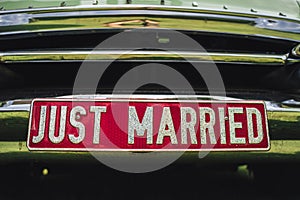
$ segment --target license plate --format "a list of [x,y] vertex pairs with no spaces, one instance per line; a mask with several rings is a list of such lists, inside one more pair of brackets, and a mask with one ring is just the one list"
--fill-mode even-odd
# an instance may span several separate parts
[[268,150],[270,146],[266,112],[264,101],[223,101],[153,100],[138,99],[124,100],[113,99],[107,100],[41,99],[34,99],[31,106],[27,145],[30,150],[85,151],[237,151]]

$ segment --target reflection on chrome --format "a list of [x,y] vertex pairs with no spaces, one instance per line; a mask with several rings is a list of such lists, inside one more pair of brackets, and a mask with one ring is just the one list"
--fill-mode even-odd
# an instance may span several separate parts
[[[128,5],[104,6],[85,6],[63,7],[27,9],[19,10],[1,11],[2,17],[4,14],[6,19],[11,17],[8,15],[19,14],[29,14],[23,16],[22,22],[30,22],[12,26],[4,26],[0,32],[0,35],[12,35],[18,33],[43,33],[51,31],[72,31],[76,30],[111,29],[114,27],[127,29],[134,28],[151,28],[156,27],[164,29],[204,31],[209,32],[238,34],[245,35],[253,35],[271,38],[280,38],[290,40],[300,40],[299,30],[299,26],[294,26],[300,22],[298,18],[289,16],[271,15],[249,12],[243,12],[215,9],[200,9],[197,7],[186,7],[166,6]],[[261,21],[276,21],[276,27],[261,23]],[[124,22],[129,20],[131,23]],[[286,27],[293,27],[288,29]],[[137,21],[137,23],[132,22]]]
[[[72,51],[73,50],[51,51],[42,51],[33,50],[29,51],[20,51],[0,52],[0,62],[6,63],[38,62],[64,62],[73,61],[94,60],[101,61],[110,60],[133,61],[160,61],[185,62],[187,58],[191,62],[206,62],[204,61],[219,63],[239,63],[246,64],[269,65],[277,65],[281,66],[289,62],[287,54],[281,55],[236,53],[208,52],[209,53],[202,52],[180,51],[149,51],[145,50],[141,51],[111,50],[96,50],[92,51],[88,50]],[[300,60],[295,59],[291,62],[300,62]]]
[[299,56],[300,58],[300,43],[299,45],[295,47],[292,51],[292,54],[295,56]]
[[[177,101],[193,101],[197,100],[212,101],[220,101],[224,102],[229,101],[247,101],[247,99],[242,99],[230,97],[221,96],[199,95],[182,95],[178,96],[170,95],[121,95],[123,94],[117,95],[111,95],[96,94],[92,95],[70,95],[60,96],[54,97],[60,99],[70,99],[79,100],[83,99],[88,100],[94,100],[92,99],[112,101],[117,100],[141,100],[148,101],[146,100]],[[292,99],[289,99],[281,102],[265,101],[266,110],[269,112],[299,112],[300,115],[300,102]],[[26,99],[22,100],[18,99],[16,100],[10,100],[2,103],[0,107],[0,112],[7,111],[7,112],[12,111],[30,111],[30,106],[32,99]]]

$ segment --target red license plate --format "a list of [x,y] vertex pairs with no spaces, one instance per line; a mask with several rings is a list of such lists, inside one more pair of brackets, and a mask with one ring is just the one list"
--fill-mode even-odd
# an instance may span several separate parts
[[32,102],[27,145],[30,150],[90,151],[235,151],[268,150],[270,146],[266,113],[265,104],[260,101],[208,101],[142,100],[93,100],[55,99],[36,99]]

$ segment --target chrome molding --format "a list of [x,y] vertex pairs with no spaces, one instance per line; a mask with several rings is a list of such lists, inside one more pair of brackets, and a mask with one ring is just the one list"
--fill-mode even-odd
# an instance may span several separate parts
[[298,112],[300,115],[300,106],[298,107],[288,107],[286,106],[287,102],[291,102],[293,100],[288,100],[281,102],[277,102],[265,101],[267,111],[272,112]]
[[300,57],[300,43],[299,45],[295,47],[292,51],[292,54],[295,56]]
[[[221,9],[205,9],[189,7],[163,6],[135,5],[104,6],[85,6],[61,7],[34,9],[29,9],[5,11],[0,11],[0,36],[28,33],[34,33],[43,34],[44,32],[59,31],[92,30],[112,29],[117,28],[121,29],[142,28],[157,28],[162,29],[185,30],[235,34],[251,36],[273,38],[297,41],[300,41],[299,28],[300,20],[297,18],[275,15],[269,15],[250,12],[244,12],[230,11]],[[139,19],[142,23],[136,23],[128,24],[128,21],[134,21]],[[155,23],[145,23],[142,21],[149,21]],[[14,18],[13,22],[11,22],[10,18]]]
[[297,101],[293,99],[288,99],[290,100],[283,101],[282,104],[286,106],[295,107],[300,108],[300,101]]
[[[225,53],[207,52],[209,53],[201,52],[175,51],[125,51],[112,50],[110,51],[99,50],[91,51],[87,50],[77,51],[66,50],[58,51],[35,51],[0,52],[0,62],[4,63],[47,62],[63,62],[74,61],[95,60],[104,61],[108,60],[133,61],[161,61],[184,62],[186,58],[190,62],[195,62],[212,61],[216,63],[239,63],[246,64],[269,65],[277,65],[281,66],[289,62],[287,55],[252,54],[240,53]],[[300,60],[293,60],[293,62],[300,62]]]
[[18,111],[28,111],[29,113],[30,109],[30,105],[32,100],[11,100],[3,102],[1,106],[0,107],[0,112],[5,112],[5,111],[9,112]]
[[[173,6],[169,6],[147,5],[137,5],[131,4],[133,5],[111,5],[91,6],[85,5],[77,6],[59,7],[39,8],[35,8],[23,9],[13,10],[1,11],[0,15],[1,14],[27,13],[33,14],[42,13],[66,12],[81,11],[103,11],[108,10],[106,11],[115,10],[149,10],[168,11],[179,12],[200,13],[211,13],[216,14],[236,16],[245,17],[270,17],[269,15],[258,13],[254,13],[249,10],[247,13],[243,12],[224,10],[221,5],[219,9],[210,9],[208,8],[204,9],[200,7],[193,7]],[[287,20],[288,18],[284,16],[279,15],[273,16],[273,18]],[[299,21],[299,19],[295,18],[291,18],[288,20]]]
[[[296,162],[300,160],[299,152],[300,140],[271,140],[271,148],[269,151],[261,152],[254,151],[236,152],[210,152],[205,159],[199,159],[199,152],[193,152],[187,151],[175,162],[178,164],[195,164],[199,164],[210,163],[215,165],[229,162],[232,163],[262,163],[270,164],[270,161],[286,161]],[[0,162],[6,164],[14,164],[18,161],[35,161],[35,164],[40,163],[54,163],[56,164],[61,162],[66,163],[66,162],[86,164],[93,163],[95,164],[95,158],[90,155],[90,152],[84,152],[50,151],[30,151],[26,146],[26,141],[0,141]],[[100,156],[118,158],[131,158],[132,154],[137,154],[141,152],[123,152],[93,152]],[[163,159],[177,152],[155,152],[155,156]]]
[[[124,95],[120,94],[116,95],[109,95],[96,94],[92,95],[73,95],[59,96],[54,98],[63,100],[64,99],[72,99],[76,100],[81,99],[86,99],[86,100],[90,99],[113,100],[125,100],[129,99],[150,100],[162,100],[166,101],[179,100],[186,101],[191,100],[191,101],[195,100],[216,101],[244,101],[247,99],[242,99],[223,96],[198,95],[181,95],[177,96],[171,95]],[[300,102],[291,99],[280,102],[265,101],[264,100],[267,112],[293,112],[299,114],[299,121],[300,119]],[[18,99],[16,100],[10,100],[2,103],[0,107],[0,112],[21,111],[30,111],[30,106],[33,99],[26,99],[22,100]]]

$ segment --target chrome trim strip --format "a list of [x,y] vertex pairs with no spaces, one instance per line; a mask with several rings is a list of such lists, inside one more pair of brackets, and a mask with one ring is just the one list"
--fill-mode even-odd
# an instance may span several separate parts
[[[75,101],[82,100],[86,100],[86,101],[94,99],[101,100],[113,100],[111,101],[120,100],[129,100],[150,101],[167,101],[165,102],[172,101],[192,102],[197,101],[234,101],[249,102],[245,99],[242,99],[223,96],[196,95],[181,95],[177,96],[171,95],[121,95],[123,94],[115,95],[109,95],[96,94],[92,95],[70,95],[54,97],[60,100],[68,99],[72,99]],[[4,103],[0,107],[0,112],[21,111],[30,111],[30,105],[33,99],[27,99],[25,100],[11,100]],[[286,102],[292,102],[289,100],[281,102],[263,101],[265,102],[266,110],[269,112],[291,112],[300,113],[300,107],[285,107]],[[251,99],[250,102],[254,102]],[[48,98],[43,98],[46,99]]]
[[[130,9],[132,10],[113,10],[87,11],[81,12],[80,16],[83,17],[92,17],[96,16],[103,17],[112,16],[112,17],[117,15],[120,16],[138,16],[142,15],[151,16],[164,17],[162,16],[168,17],[185,18],[183,17],[194,18],[203,18],[217,20],[221,20],[219,19],[235,22],[233,21],[240,22],[249,23],[254,21],[254,18],[248,17],[243,17],[227,15],[221,14],[223,15],[215,14],[204,13],[186,12],[178,11],[174,12],[174,11],[151,10],[134,10]],[[53,18],[72,17],[77,15],[80,13],[77,11],[71,11],[67,13],[66,12],[48,13],[47,13],[34,14],[29,17],[36,19],[51,18]]]
[[[279,55],[257,54],[235,53],[200,52],[182,51],[130,51],[122,50],[124,51],[115,50],[111,50],[107,51],[103,50],[96,50],[92,51],[88,50],[72,51],[73,50],[51,51],[26,51],[4,52],[0,52],[0,62],[4,63],[27,62],[40,62],[44,61],[51,62],[82,61],[87,60],[108,60],[135,61],[176,61],[183,62],[186,58],[190,59],[188,61],[194,62],[213,61],[217,63],[237,63],[248,64],[271,65],[278,65],[283,66],[288,60],[288,55]],[[300,60],[295,60],[292,62],[300,62]]]
[[276,19],[280,19],[299,22],[300,21],[298,18],[294,18],[278,15],[269,15],[257,13],[254,13],[250,11],[246,13],[245,12],[231,11],[228,10],[224,11],[222,3],[219,9],[213,9],[197,7],[197,8],[193,7],[175,6],[169,6],[147,5],[136,5],[132,4],[130,5],[112,5],[90,6],[86,5],[72,6],[64,7],[34,8],[14,10],[1,11],[0,14],[28,13],[32,14],[45,13],[65,12],[82,11],[92,11],[115,10],[145,10],[172,11],[177,12],[177,11],[181,12],[202,13],[209,13],[225,15],[231,15],[245,17],[270,17]]
[[292,54],[295,56],[300,57],[300,44],[298,45],[294,48],[293,47]]
[[267,111],[274,112],[299,112],[300,114],[300,108],[289,107],[285,107],[284,104],[284,102],[275,102],[265,101],[266,107],[267,107]]
[[[216,162],[221,163],[224,161],[248,162],[255,161],[264,162],[268,162],[271,160],[282,160],[287,161],[287,160],[295,162],[300,160],[299,148],[300,144],[300,140],[271,140],[271,149],[268,151],[263,151],[227,152],[212,152],[207,155],[207,159],[202,159],[201,162],[207,163],[211,162],[215,163]],[[0,161],[7,163],[14,163],[19,160],[31,160],[29,161],[35,160],[51,162],[66,160],[84,163],[88,163],[88,161],[94,161],[94,158],[90,156],[90,152],[73,152],[43,151],[30,151],[26,146],[26,141],[0,141]],[[177,161],[185,163],[189,161],[195,163],[195,159],[199,159],[198,152],[192,152],[186,151],[182,156],[182,158]],[[109,157],[110,156],[118,156],[122,157],[129,156],[135,153],[141,153],[139,152],[126,152],[97,152],[97,154]],[[162,156],[162,158],[175,152],[156,152],[156,156]]]
[[281,103],[286,106],[287,106],[300,108],[300,101],[299,101],[292,99],[288,99],[290,100],[286,100]]
[[[246,12],[224,11],[222,8],[218,9],[203,9],[188,7],[164,6],[130,5],[104,6],[85,6],[61,7],[34,9],[29,9],[6,11],[0,11],[0,16],[18,15],[24,13],[22,22],[23,24],[12,26],[3,25],[0,32],[0,36],[4,36],[17,34],[30,33],[42,34],[45,32],[64,31],[112,29],[117,28],[121,29],[142,28],[152,28],[167,29],[226,33],[286,40],[293,41],[300,41],[298,26],[300,22],[299,18],[276,15],[268,15]],[[130,20],[147,20],[154,21],[156,24],[135,23],[130,25],[126,24],[122,24],[116,28],[114,23],[122,22]],[[285,27],[295,27],[289,30]],[[269,19],[272,23],[268,23]]]
[[25,104],[21,105],[13,105],[0,107],[0,112],[4,112],[4,111],[8,112],[17,111],[28,111],[29,113],[30,109],[30,104]]

